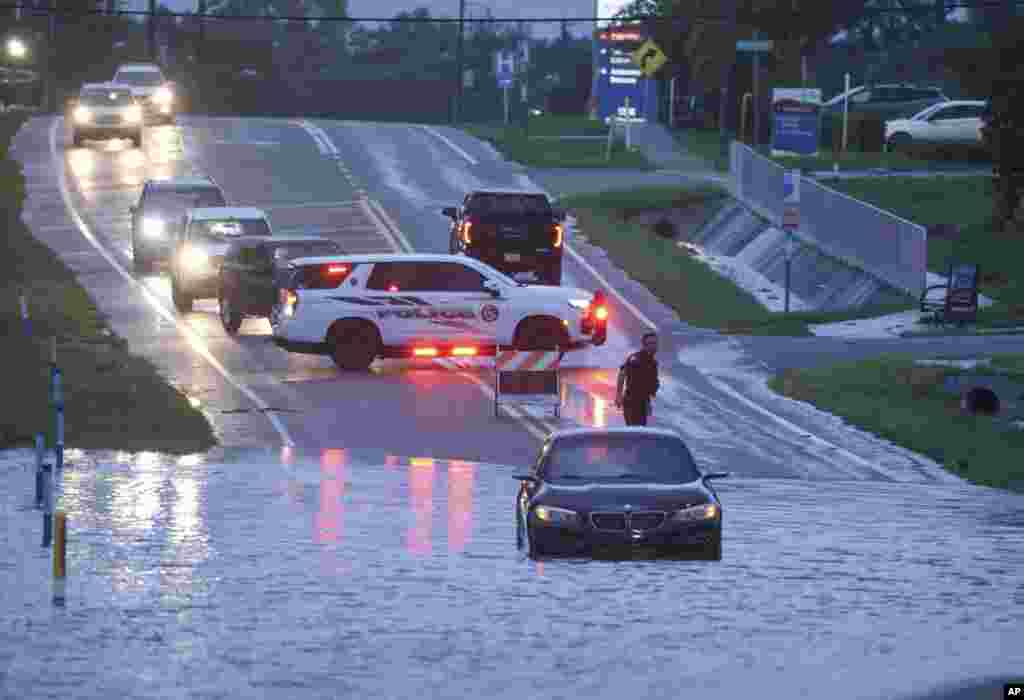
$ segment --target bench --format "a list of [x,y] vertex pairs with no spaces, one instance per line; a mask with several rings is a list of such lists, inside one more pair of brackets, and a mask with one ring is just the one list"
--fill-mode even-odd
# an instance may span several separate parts
[[[922,293],[919,301],[921,313],[931,314],[921,320],[927,323],[934,323],[938,324],[954,322],[962,326],[977,320],[979,304],[978,282],[980,278],[979,266],[971,263],[952,263],[949,269],[949,274],[945,283],[928,286]],[[939,290],[943,291],[940,299],[930,294]]]

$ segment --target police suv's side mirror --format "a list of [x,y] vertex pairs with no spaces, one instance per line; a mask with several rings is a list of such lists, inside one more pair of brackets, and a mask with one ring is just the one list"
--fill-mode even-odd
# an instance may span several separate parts
[[457,209],[454,207],[446,207],[442,209],[442,214],[452,219],[457,219]]
[[488,291],[493,298],[499,298],[501,295],[500,285],[496,282],[488,279],[483,282],[484,289]]

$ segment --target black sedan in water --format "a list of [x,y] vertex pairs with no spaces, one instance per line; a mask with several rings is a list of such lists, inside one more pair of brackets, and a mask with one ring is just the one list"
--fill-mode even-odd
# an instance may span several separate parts
[[553,433],[545,442],[531,473],[514,477],[521,481],[516,504],[517,544],[528,549],[530,557],[554,554],[583,554],[604,551],[698,554],[707,559],[720,560],[722,543],[722,506],[709,480],[728,476],[724,473],[701,473],[681,436],[664,429],[630,427],[626,428],[565,430]]

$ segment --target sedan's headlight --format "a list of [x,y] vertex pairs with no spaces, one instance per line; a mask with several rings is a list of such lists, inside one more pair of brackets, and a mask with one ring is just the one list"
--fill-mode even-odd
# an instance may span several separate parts
[[79,123],[86,123],[90,121],[92,117],[91,111],[83,106],[80,106],[75,109],[74,114],[75,121]]
[[137,123],[142,121],[143,114],[140,106],[136,105],[133,105],[126,108],[124,115],[125,120],[130,123]]
[[717,504],[710,503],[703,504],[692,506],[676,511],[673,516],[673,520],[680,522],[703,522],[716,520],[720,515],[720,510]]
[[154,93],[153,100],[159,104],[167,104],[173,101],[173,93],[168,87],[161,87]]
[[578,515],[575,511],[551,506],[537,506],[532,510],[536,517],[543,522],[554,525],[570,524],[574,524],[578,522]]
[[570,306],[584,311],[588,309],[590,305],[590,300],[584,299],[572,299],[568,302]]
[[146,237],[157,238],[162,237],[165,233],[166,229],[164,220],[152,218],[145,218],[142,223],[142,229],[143,233]]
[[180,258],[181,262],[187,269],[194,270],[200,270],[208,267],[210,258],[206,252],[193,246],[190,246],[183,249]]

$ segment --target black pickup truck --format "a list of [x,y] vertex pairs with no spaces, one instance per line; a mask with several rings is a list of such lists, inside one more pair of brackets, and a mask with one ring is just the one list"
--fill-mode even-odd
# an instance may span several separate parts
[[562,276],[562,256],[564,244],[564,212],[553,208],[544,193],[495,190],[481,190],[468,193],[461,207],[446,207],[441,212],[452,220],[450,231],[450,254],[462,253],[479,260],[510,276],[523,272],[534,272],[541,284],[560,285]]

